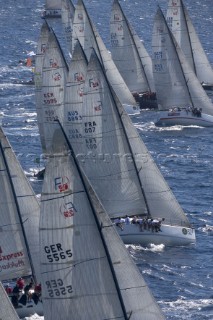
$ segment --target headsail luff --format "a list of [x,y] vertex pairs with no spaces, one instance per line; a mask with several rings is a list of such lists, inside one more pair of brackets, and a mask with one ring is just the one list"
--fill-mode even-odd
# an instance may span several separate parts
[[152,69],[152,62],[151,58],[136,33],[133,29],[126,17],[120,5],[118,0],[114,0],[111,12],[110,24],[111,44],[111,52],[113,60],[115,63],[124,80],[131,92],[155,92],[154,83]]
[[108,216],[99,201],[95,193],[84,175],[71,155],[64,154],[59,156],[52,155],[47,162],[41,201],[41,216],[40,225],[41,247],[41,260],[44,313],[45,319],[50,320],[54,317],[59,318],[77,320],[112,319],[155,320],[164,319],[162,313],[149,290],[139,271],[129,255],[122,241],[115,230]]
[[8,295],[5,290],[3,286],[0,281],[0,304],[1,316],[1,320],[19,320],[19,318],[8,296]]
[[[90,60],[84,90],[83,110],[82,114],[84,131],[83,144],[78,146],[73,146],[76,154],[81,152],[85,155],[85,159],[82,159],[82,165],[92,185],[111,218],[118,216],[130,215],[148,214],[154,217],[165,218],[167,223],[174,223],[177,225],[189,225],[189,221],[183,211],[140,137],[138,133],[109,84],[106,78],[102,67],[94,53]],[[98,104],[101,106],[98,110],[93,107]]]
[[186,59],[182,51],[169,28],[162,12],[159,8],[156,14],[154,22],[152,43],[153,53],[153,70],[158,101],[160,110],[167,110],[174,106],[183,107],[192,106],[198,108],[202,108],[203,112],[209,115],[213,115],[213,106],[208,96],[202,87],[200,83]]
[[173,33],[188,62],[192,68],[198,78],[200,83],[213,84],[213,70],[201,43],[188,12],[182,0],[169,0],[167,12],[166,16],[167,22]]
[[136,104],[136,102],[113,61],[110,54],[105,46],[105,45],[94,25],[91,20],[88,13],[82,0],[78,0],[77,4],[75,8],[75,12],[73,26],[73,46],[77,38],[82,46],[84,50],[88,60],[89,60],[93,48],[94,48],[105,70],[108,79],[123,104],[134,105]]
[[38,126],[40,137],[41,142],[42,150],[45,151],[45,146],[44,127],[43,112],[42,103],[43,99],[42,94],[42,77],[43,65],[44,55],[46,48],[50,32],[50,29],[46,21],[42,25],[41,29],[40,34],[37,45],[37,48],[35,60],[35,69],[34,73],[35,89],[35,97],[36,107]]
[[33,275],[37,281],[40,281],[40,265],[38,260],[39,248],[38,228],[39,224],[40,210],[39,204],[30,184],[23,171],[6,137],[0,128],[0,183],[1,187],[0,198],[0,206],[1,210],[0,221],[0,226],[1,230],[0,235],[0,252],[2,257],[4,257],[0,262],[1,269],[0,278],[2,280],[6,280],[22,276]]
[[70,54],[72,53],[72,39],[73,21],[74,17],[75,7],[71,0],[61,0],[61,5],[62,7],[61,12],[61,16],[63,29],[65,36],[68,49]]
[[[52,29],[51,29],[43,60],[42,83],[42,105],[44,133],[44,140],[45,144],[43,150],[44,154],[48,154],[52,152],[60,152],[61,147],[63,151],[63,147],[60,142],[60,134],[57,132],[55,120],[59,119],[63,124],[64,110],[64,90],[66,82],[68,71],[68,67],[59,43]],[[58,141],[53,146],[53,138],[54,136],[58,137]]]
[[69,66],[69,71],[66,84],[65,90],[64,113],[64,125],[66,133],[73,146],[77,145],[79,147],[82,142],[83,131],[82,114],[83,94],[84,86],[87,70],[87,66],[88,64],[87,59],[81,46],[78,40],[74,49],[72,58],[71,62]]

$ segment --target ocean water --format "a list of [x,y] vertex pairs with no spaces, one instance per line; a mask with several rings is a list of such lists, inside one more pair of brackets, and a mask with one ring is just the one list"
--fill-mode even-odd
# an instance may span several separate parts
[[[168,320],[183,320],[187,319],[200,320],[213,319],[213,236],[208,235],[206,226],[213,226],[213,128],[188,127],[156,128],[154,124],[156,112],[143,111],[140,115],[132,116],[132,120],[178,200],[196,229],[197,241],[196,245],[186,247],[166,248],[162,245],[156,246],[152,245],[147,248],[136,246],[129,246],[128,249]],[[29,69],[19,65],[19,61],[26,58],[27,52],[35,51],[42,21],[40,17],[44,2],[40,0],[7,0],[0,3],[0,101],[0,112],[4,113],[3,122],[3,128],[37,194],[40,192],[42,183],[33,177],[33,173],[39,168],[35,160],[41,153],[35,108],[35,101],[34,86],[14,84],[16,80],[29,80],[31,76]],[[154,15],[159,4],[165,13],[167,0],[156,1],[152,0],[127,0],[120,1],[124,11],[139,35],[144,41],[147,50],[151,53],[151,36]],[[184,0],[209,59],[213,66],[213,45],[212,41],[213,23],[213,13],[212,0]],[[109,46],[109,20],[111,1],[97,0],[85,0],[85,4],[91,16],[107,46]],[[42,319],[41,317],[31,316],[29,320]]]

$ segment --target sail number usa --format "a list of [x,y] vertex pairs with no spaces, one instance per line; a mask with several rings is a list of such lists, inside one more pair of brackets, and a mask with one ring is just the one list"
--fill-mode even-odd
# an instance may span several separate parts
[[71,258],[72,257],[72,253],[70,249],[68,250],[63,250],[61,243],[56,243],[58,244],[53,244],[49,246],[45,246],[44,249],[47,258],[50,263],[57,262],[61,260],[63,260],[67,258]]
[[64,296],[68,294],[73,292],[73,289],[71,285],[65,285],[62,279],[53,279],[45,282],[47,290],[48,293],[50,298],[58,297],[60,296]]

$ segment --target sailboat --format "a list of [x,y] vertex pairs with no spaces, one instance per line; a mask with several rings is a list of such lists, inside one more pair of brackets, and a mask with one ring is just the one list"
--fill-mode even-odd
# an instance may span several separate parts
[[[40,281],[39,247],[38,229],[39,225],[40,209],[39,203],[32,189],[30,184],[23,171],[2,129],[0,127],[0,184],[1,188],[0,197],[0,209],[1,213],[0,218],[0,281],[15,279],[19,277],[33,277],[35,283]],[[42,303],[40,301],[37,305],[32,301],[24,305],[20,304],[16,310],[18,314],[21,318],[36,313],[42,315],[43,311]]]
[[103,66],[106,73],[108,79],[122,103],[125,105],[125,108],[129,114],[139,113],[140,109],[135,100],[129,89],[118,70],[112,58],[98,32],[90,18],[90,17],[82,0],[78,0],[77,4],[75,7],[75,11],[73,25],[73,49],[77,38],[78,39],[89,61],[93,47],[94,48]]
[[68,150],[67,144],[62,142],[64,152],[53,154],[48,158],[41,198],[40,236],[42,288],[45,320],[59,319],[68,320],[120,319],[125,320],[130,319],[139,320],[158,320],[165,319],[160,309],[137,267],[134,263],[88,180],[80,168],[72,149]]
[[168,25],[172,31],[189,64],[199,80],[205,90],[213,90],[213,70],[211,65],[204,50],[197,34],[185,5],[184,6],[183,0],[169,0],[167,12],[166,17]]
[[[129,245],[129,243],[146,245],[150,243],[172,245],[183,245],[195,242],[195,233],[188,220],[168,185],[161,174],[127,114],[124,110],[122,105],[115,94],[106,77],[103,68],[94,50],[89,63],[84,86],[83,103],[80,107],[81,125],[78,123],[78,128],[82,128],[77,137],[69,135],[70,126],[65,122],[64,127],[70,142],[73,146],[74,151],[83,169],[100,200],[109,215],[112,219],[127,215],[131,217],[136,216],[141,216],[152,219],[156,218],[165,220],[161,228],[162,232],[153,232],[147,229],[142,232],[138,225],[125,225],[123,229],[117,228],[122,240]],[[70,106],[66,100],[66,113],[68,113],[69,107],[72,112],[75,107],[70,98]],[[73,126],[74,133],[77,132],[77,121]]]
[[0,304],[1,316],[1,320],[19,320],[19,318],[8,296],[3,286],[0,281]]
[[152,60],[138,36],[131,26],[124,13],[118,0],[114,0],[111,12],[110,26],[111,46],[111,52],[112,58],[125,82],[139,104],[141,109],[148,108],[157,108],[157,104],[154,83],[152,67]]
[[200,83],[191,67],[188,63],[182,51],[167,24],[161,9],[159,8],[156,13],[153,30],[152,49],[153,47],[153,70],[159,110],[168,110],[161,113],[156,123],[157,126],[188,125],[195,125],[205,127],[213,127],[213,104]]
[[63,0],[45,0],[45,9],[42,14],[42,18],[48,19],[51,18],[61,18],[61,1]]

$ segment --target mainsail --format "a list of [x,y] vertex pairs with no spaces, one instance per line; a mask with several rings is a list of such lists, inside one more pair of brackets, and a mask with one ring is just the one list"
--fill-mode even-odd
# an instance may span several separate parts
[[41,250],[42,290],[42,296],[44,307],[44,315],[46,320],[58,319],[69,320],[120,319],[125,320],[129,319],[136,320],[157,320],[165,319],[138,269],[134,263],[92,188],[84,175],[80,170],[77,163],[71,155],[65,153],[60,155],[53,155],[48,159],[41,198],[41,213],[40,228]]
[[118,0],[114,0],[111,12],[110,26],[111,44],[111,51],[112,57],[120,73],[131,92],[151,92],[155,91],[154,87],[154,83],[152,69],[152,61],[150,57],[143,44],[136,33],[133,29],[126,17],[120,5]]
[[45,150],[45,144],[44,129],[43,112],[42,103],[43,99],[42,94],[42,77],[43,65],[44,55],[46,48],[50,32],[50,29],[48,25],[45,20],[41,28],[40,34],[37,45],[37,49],[36,54],[35,61],[34,82],[35,80],[35,98],[37,115],[38,127],[40,135],[42,150]]
[[183,107],[192,106],[198,108],[202,108],[203,112],[209,115],[213,115],[213,106],[208,96],[202,87],[200,83],[186,59],[183,53],[168,26],[160,8],[157,11],[154,21],[152,44],[153,56],[153,70],[158,103],[159,103],[159,110],[167,110],[174,106]]
[[187,60],[200,82],[200,83],[213,84],[213,70],[205,52],[200,41],[196,31],[192,23],[191,19],[187,10],[182,0],[169,0],[166,19],[168,24],[172,31],[175,37]]
[[61,13],[62,25],[65,36],[68,49],[70,54],[72,53],[72,37],[73,23],[75,7],[71,0],[61,0],[61,7],[62,5]]
[[73,25],[73,46],[77,38],[82,46],[84,50],[88,60],[89,60],[93,48],[94,48],[103,66],[106,73],[107,77],[113,88],[123,104],[131,105],[135,105],[136,102],[113,61],[110,54],[106,48],[104,43],[89,16],[82,0],[78,0],[75,10],[74,20]]
[[[59,43],[52,29],[49,35],[48,41],[44,55],[43,59],[42,80],[42,103],[41,101],[42,114],[41,127],[43,124],[44,142],[43,153],[50,153],[56,151],[61,148],[60,139],[60,135],[58,135],[56,128],[56,124],[55,120],[59,120],[63,123],[64,109],[64,90],[68,69],[64,56]],[[58,140],[59,139],[55,145],[52,144],[53,136],[58,136]]]
[[6,280],[24,276],[33,275],[37,281],[40,281],[40,266],[38,258],[39,250],[38,228],[39,224],[40,209],[38,201],[6,137],[0,128],[0,209],[1,213],[0,218],[0,280]]
[[0,281],[0,300],[1,320],[19,320],[19,318],[5,290],[3,286]]
[[[168,223],[172,222],[178,225],[189,225],[189,222],[165,180],[161,174],[144,144],[140,138],[134,126],[110,87],[105,75],[102,67],[95,53],[93,53],[89,62],[87,76],[85,82],[82,115],[83,132],[82,133],[81,144],[72,144],[76,155],[82,155],[81,160],[82,166],[98,196],[111,218],[128,215],[148,215],[154,217],[165,218]],[[74,141],[70,139],[71,143]]]

